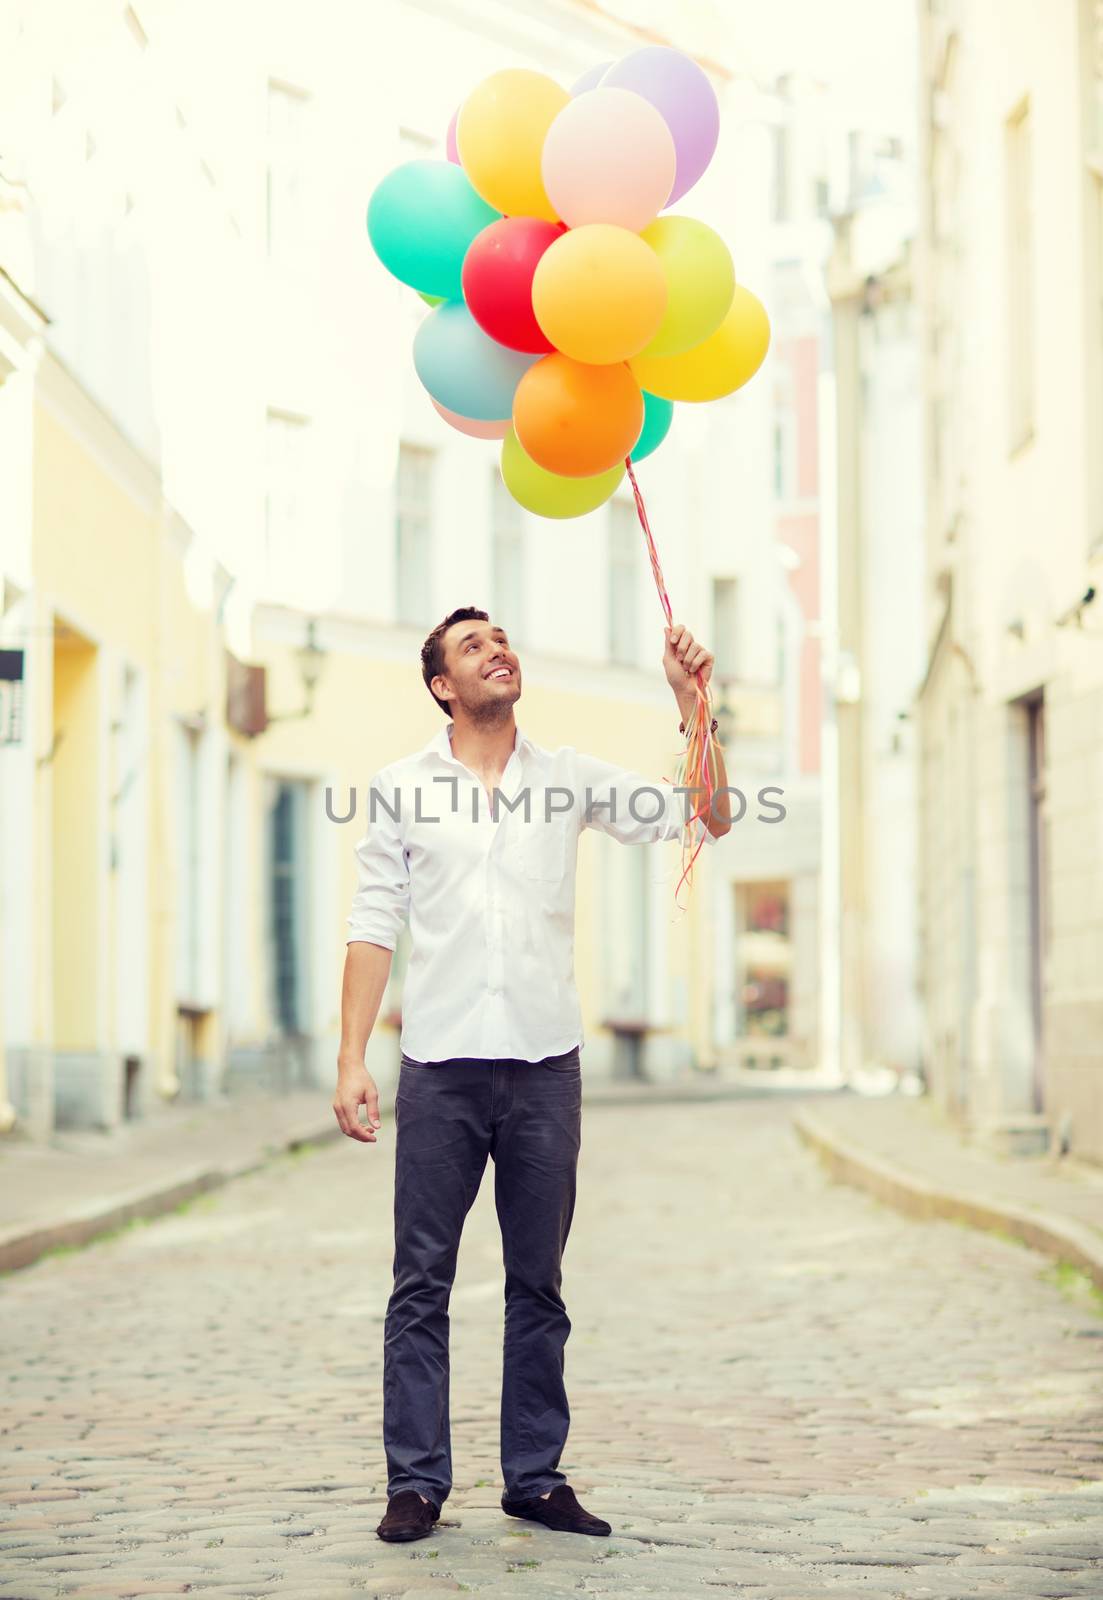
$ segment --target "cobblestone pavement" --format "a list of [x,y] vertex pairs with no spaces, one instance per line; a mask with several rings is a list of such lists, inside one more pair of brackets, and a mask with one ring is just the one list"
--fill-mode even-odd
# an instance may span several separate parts
[[375,1538],[386,1486],[380,1431],[381,1336],[391,1265],[391,1124],[376,1149],[346,1141],[281,1159],[186,1209],[14,1274],[0,1286],[6,1388],[0,1469],[0,1597],[275,1594],[325,1600],[348,1596],[609,1596],[916,1596],[1103,1596],[1103,1321],[1094,1303],[1059,1286],[1052,1264],[1028,1248],[946,1222],[914,1222],[829,1179],[790,1128],[790,1106],[757,1100],[694,1106],[585,1107],[578,1207],[565,1261],[571,1435],[561,1464],[585,1505],[614,1523],[610,1539],[557,1534],[502,1515],[497,1454],[502,1322],[500,1249],[489,1168],[466,1229],[452,1307],[454,1492],[432,1537],[396,1548]]

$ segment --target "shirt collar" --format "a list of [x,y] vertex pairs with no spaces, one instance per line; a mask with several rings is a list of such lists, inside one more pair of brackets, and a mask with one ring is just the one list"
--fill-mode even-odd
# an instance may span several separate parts
[[[443,728],[423,747],[422,754],[436,754],[447,760],[454,760],[451,742],[451,735],[454,728],[454,721],[449,719]],[[519,756],[527,752],[534,752],[537,748],[521,729],[517,726],[514,750]]]

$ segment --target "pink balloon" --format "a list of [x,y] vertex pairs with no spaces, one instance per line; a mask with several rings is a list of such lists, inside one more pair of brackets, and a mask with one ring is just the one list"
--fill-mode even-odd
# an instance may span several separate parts
[[542,178],[552,206],[571,228],[593,223],[613,224],[637,233],[655,219],[666,203],[675,179],[677,158],[673,138],[663,116],[643,97],[627,90],[597,87],[572,100],[557,114],[546,135],[542,158]]
[[459,108],[452,115],[446,134],[446,156],[448,161],[461,166],[457,140],[457,128]]
[[447,423],[458,431],[468,436],[479,439],[494,440],[504,439],[511,429],[511,422],[509,418],[499,421],[482,421],[461,416],[447,409],[430,397],[435,410]]
[[716,93],[703,69],[686,53],[664,46],[647,46],[633,52],[611,65],[602,81],[602,87],[616,87],[641,95],[663,115],[673,137],[677,153],[677,177],[666,204],[674,203],[696,183],[708,166],[719,140],[720,112]]

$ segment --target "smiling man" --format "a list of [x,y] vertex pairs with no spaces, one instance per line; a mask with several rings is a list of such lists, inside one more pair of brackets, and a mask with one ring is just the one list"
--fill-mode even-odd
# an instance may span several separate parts
[[[409,917],[411,953],[403,994],[400,1074],[395,1103],[394,1281],[384,1331],[384,1442],[388,1472],[388,1506],[376,1533],[399,1542],[430,1534],[452,1487],[449,1399],[449,1304],[463,1226],[491,1157],[505,1268],[505,1328],[500,1441],[505,1513],[573,1533],[607,1535],[611,1524],[585,1511],[558,1466],[570,1427],[563,1354],[571,1326],[561,1294],[562,1259],[574,1211],[581,1130],[581,1017],[573,970],[576,851],[580,830],[592,826],[629,845],[677,839],[686,825],[686,795],[568,746],[545,750],[519,731],[513,710],[522,693],[521,663],[503,628],[491,625],[487,612],[468,607],[453,611],[428,635],[421,652],[423,680],[449,722],[423,749],[382,769],[372,781],[368,833],[358,846],[359,884],[351,910],[342,997],[342,1031],[334,1109],[345,1135],[371,1144],[381,1126],[378,1090],[364,1063],[402,923]],[[663,667],[685,724],[695,703],[694,673],[710,678],[714,658],[683,626],[667,628]],[[693,821],[694,838],[718,839],[731,828],[723,757],[715,746],[712,815]],[[689,812],[701,809],[704,795],[689,797]]]

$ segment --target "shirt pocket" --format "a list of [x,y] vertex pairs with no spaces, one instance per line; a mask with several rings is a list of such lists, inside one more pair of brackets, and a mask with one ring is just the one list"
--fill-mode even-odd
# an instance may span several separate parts
[[571,818],[555,818],[549,821],[534,817],[528,822],[518,815],[513,830],[508,852],[509,860],[520,877],[527,880],[547,883],[564,881],[568,873],[569,857],[568,851],[574,837]]

